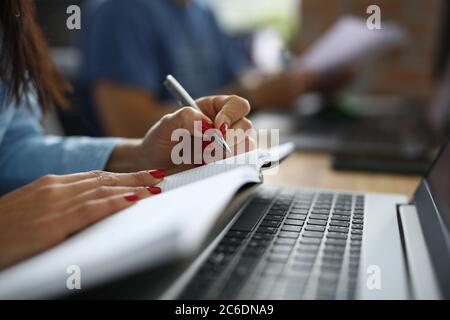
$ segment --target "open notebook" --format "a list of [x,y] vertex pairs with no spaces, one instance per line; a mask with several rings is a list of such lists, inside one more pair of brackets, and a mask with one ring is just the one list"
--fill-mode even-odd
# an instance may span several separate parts
[[239,168],[243,168],[248,171],[258,173],[264,168],[271,168],[277,166],[278,162],[292,152],[294,148],[293,143],[288,143],[269,149],[259,149],[233,157],[196,168],[170,176],[166,178],[159,185],[165,192],[202,180]]
[[143,200],[131,207],[107,218],[77,234],[53,248],[0,272],[0,299],[18,298],[23,299],[46,298],[73,293],[66,288],[66,282],[69,276],[66,272],[69,266],[78,266],[81,271],[81,288],[85,289],[136,271],[153,267],[174,259],[189,255],[199,249],[225,208],[236,193],[244,184],[261,182],[260,169],[264,166],[272,165],[288,155],[293,149],[292,143],[266,151],[258,150],[230,159],[201,167],[171,176],[166,178],[162,185],[165,191],[160,195]]

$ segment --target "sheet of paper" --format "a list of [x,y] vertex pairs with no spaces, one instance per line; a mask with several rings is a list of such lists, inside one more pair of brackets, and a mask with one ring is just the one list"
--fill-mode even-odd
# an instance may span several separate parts
[[383,22],[382,29],[370,30],[367,26],[365,20],[355,17],[347,16],[342,18],[327,32],[319,39],[299,58],[294,63],[294,67],[304,70],[309,70],[323,72],[331,71],[357,63],[367,62],[368,60],[373,59],[389,50],[406,42],[407,38],[406,32],[400,27],[394,24]]

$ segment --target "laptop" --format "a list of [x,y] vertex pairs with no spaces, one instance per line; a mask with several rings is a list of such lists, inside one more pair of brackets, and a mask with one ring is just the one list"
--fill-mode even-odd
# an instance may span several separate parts
[[237,210],[234,218],[169,288],[163,295],[163,299],[385,299],[450,299],[450,173],[450,143],[446,144],[409,202],[405,195],[362,193],[299,188],[295,189],[263,185],[254,187],[248,200]]

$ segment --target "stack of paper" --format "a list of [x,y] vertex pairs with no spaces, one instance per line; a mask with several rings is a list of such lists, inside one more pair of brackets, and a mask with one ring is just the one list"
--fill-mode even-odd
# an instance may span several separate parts
[[356,17],[348,16],[341,19],[322,37],[294,63],[295,67],[304,70],[320,72],[329,72],[371,60],[381,55],[387,51],[405,43],[407,39],[407,35],[405,31],[397,25],[390,23],[382,23],[382,28],[372,30],[368,28],[365,20]]

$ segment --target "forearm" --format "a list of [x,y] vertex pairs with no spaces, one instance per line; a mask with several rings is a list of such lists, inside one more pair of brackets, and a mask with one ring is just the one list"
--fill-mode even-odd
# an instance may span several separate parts
[[151,126],[155,124],[163,116],[176,110],[173,105],[168,105],[160,101],[149,92],[139,88],[128,87],[108,82],[100,82],[95,86],[94,95],[95,104],[98,108],[99,117],[102,123],[103,128],[107,136],[118,136],[126,138],[142,138]]
[[46,174],[66,174],[85,171],[98,170],[104,170],[107,163],[116,146],[120,144],[121,139],[66,138],[37,135],[19,140],[15,143],[0,150],[0,188],[0,194],[13,190],[26,184]]

